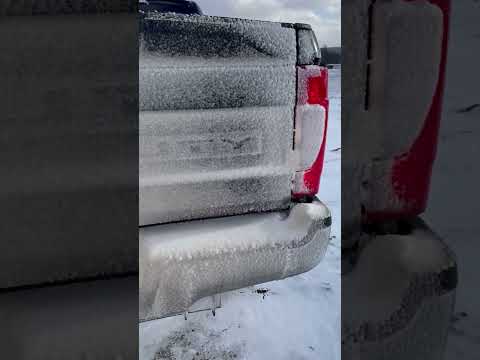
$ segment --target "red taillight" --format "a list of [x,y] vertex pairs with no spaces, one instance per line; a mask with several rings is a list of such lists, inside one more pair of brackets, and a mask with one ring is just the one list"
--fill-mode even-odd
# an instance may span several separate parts
[[[322,104],[325,99],[327,99],[327,87],[328,75],[323,76],[322,75],[316,76],[308,78],[308,104]],[[326,75],[326,69],[325,72]]]
[[294,152],[296,155],[296,172],[292,192],[293,198],[311,197],[318,194],[320,178],[323,167],[326,138],[326,133],[328,117],[328,72],[326,68],[319,66],[314,65],[310,66],[299,66],[297,69],[297,81],[298,85],[297,94],[297,104],[295,112],[295,125]]
[[364,182],[368,184],[363,195],[366,222],[371,222],[413,217],[419,215],[426,209],[432,169],[436,151],[441,114],[447,55],[450,6],[450,0],[430,0],[423,2],[407,0],[394,2],[373,2],[371,14],[371,54],[368,87],[367,116],[376,123],[382,147],[373,154]]

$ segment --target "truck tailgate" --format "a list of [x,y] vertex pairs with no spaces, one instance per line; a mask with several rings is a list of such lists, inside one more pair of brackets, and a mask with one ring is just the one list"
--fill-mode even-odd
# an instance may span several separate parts
[[286,208],[291,198],[293,128],[296,93],[296,29],[276,23],[214,17],[163,14],[150,16],[142,21],[140,34],[139,91],[140,112],[139,119],[139,224],[144,225]]

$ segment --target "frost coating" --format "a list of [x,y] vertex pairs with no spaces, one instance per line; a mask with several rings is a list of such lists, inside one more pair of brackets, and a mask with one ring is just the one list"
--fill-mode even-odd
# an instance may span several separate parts
[[376,2],[373,19],[376,35],[372,37],[371,88],[371,105],[369,111],[383,132],[381,157],[388,157],[398,155],[409,150],[421,131],[430,109],[438,81],[440,64],[443,33],[443,15],[441,9],[427,1],[417,1],[407,2],[403,0],[396,0],[389,2]]
[[[396,212],[411,208],[412,204],[406,202],[398,192],[399,184],[392,183],[394,159],[409,151],[421,133],[429,112],[439,77],[443,30],[443,15],[439,7],[426,0],[408,1],[374,1],[372,16],[372,34],[369,34],[369,0],[345,2],[344,30],[348,31],[344,46],[350,49],[343,59],[343,78],[350,86],[343,88],[342,129],[342,147],[356,149],[356,155],[353,159],[343,158],[345,178],[349,184],[343,188],[350,192],[344,196],[353,210],[343,218],[345,232],[356,233],[361,222],[361,205],[369,212]],[[370,61],[368,51],[370,39],[372,47]],[[370,66],[370,79],[367,78],[367,66]]]
[[[181,316],[172,317],[155,321],[142,322],[139,326],[139,359],[150,360],[160,355],[165,357],[168,353],[165,349],[167,341],[174,346],[174,356],[192,358],[195,353],[190,351],[198,349],[212,357],[225,355],[214,351],[219,348],[228,351],[227,359],[233,351],[237,359],[247,356],[249,360],[274,359],[278,360],[305,359],[319,359],[340,360],[340,354],[340,302],[340,212],[340,186],[339,181],[341,152],[326,151],[326,168],[319,196],[331,210],[333,222],[331,232],[332,239],[320,264],[308,273],[283,280],[270,282],[242,290],[235,290],[221,295],[221,307],[214,318],[206,313],[188,315],[187,321]],[[330,125],[327,149],[335,149],[340,147],[340,117],[341,99],[340,95],[341,69],[336,68],[329,71],[330,113]],[[202,310],[214,306],[211,295],[202,302]],[[266,293],[265,302],[256,291],[258,289],[271,289]],[[197,303],[188,310],[193,312],[198,309]],[[241,345],[242,351],[237,351],[237,344]],[[321,309],[330,309],[333,311],[321,311]],[[178,343],[179,336],[184,340]],[[310,346],[317,351],[312,353]],[[230,330],[223,330],[231,326]]]
[[278,63],[274,61],[233,59],[231,61],[219,60],[204,61],[195,58],[175,59],[175,65],[164,59],[156,59],[157,65],[141,60],[139,71],[139,98],[141,111],[157,111],[199,109],[232,108],[263,106],[277,106],[289,104],[294,101],[295,89],[295,68],[293,64]]
[[140,178],[140,224],[175,221],[181,219],[218,216],[272,208],[286,208],[290,200],[291,166],[290,135],[292,110],[286,107],[243,108],[241,112],[234,109],[166,112],[141,112],[140,117],[140,160],[139,164]]
[[290,200],[291,183],[294,172],[292,146],[296,75],[296,44],[295,31],[275,23],[215,17],[155,14],[150,16],[143,24],[140,43],[139,84],[140,121],[139,125],[140,225],[164,223],[175,221],[287,208]]
[[277,213],[258,214],[174,224],[140,229],[140,319],[144,320],[176,314],[187,310],[196,300],[218,293],[272,280],[277,280],[307,271],[317,265],[323,257],[328,243],[330,228],[328,221],[330,214],[327,208],[319,202],[311,204],[299,204],[293,207],[289,214]]
[[455,296],[456,278],[456,263],[453,255],[440,238],[433,233],[420,219],[413,222],[413,231],[407,235],[394,234],[374,237],[366,241],[354,269],[349,273],[342,276],[342,295],[356,305],[352,308],[345,308],[342,312],[342,353],[348,359],[406,359],[410,358],[437,359],[442,357],[445,342],[450,323]]
[[317,157],[322,144],[324,132],[325,132],[326,112],[325,108],[320,105],[298,105],[296,112],[296,118],[299,120],[296,126],[295,137],[295,152],[298,154],[299,162],[297,170],[305,170],[311,168]]
[[223,58],[246,57],[277,59],[283,59],[286,63],[296,62],[296,49],[295,45],[296,39],[295,29],[282,27],[280,23],[252,20],[206,16],[174,14],[162,14],[150,14],[144,22],[142,51],[150,52],[150,56],[212,58]]
[[[413,183],[406,183],[393,174],[401,161],[400,157],[411,153],[414,144],[418,143],[419,136],[426,127],[439,80],[443,33],[443,13],[439,7],[426,1],[418,1],[408,2],[396,0],[389,2],[376,2],[373,19],[375,34],[372,38],[373,44],[370,85],[371,97],[368,113],[381,131],[378,150],[371,155],[375,160],[368,164],[365,193],[365,207],[368,212],[401,213],[418,207],[421,202],[417,196],[411,196]],[[426,183],[425,175],[420,175],[416,183],[421,184]],[[422,162],[421,158],[417,156],[417,161]]]

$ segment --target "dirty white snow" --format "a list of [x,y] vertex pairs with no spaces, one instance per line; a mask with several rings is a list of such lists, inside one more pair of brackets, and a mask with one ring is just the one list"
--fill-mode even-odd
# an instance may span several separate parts
[[333,219],[332,232],[332,240],[322,263],[310,272],[284,280],[260,285],[230,292],[222,295],[222,307],[217,310],[215,318],[210,311],[189,314],[187,320],[180,316],[153,321],[141,324],[139,328],[140,342],[140,359],[254,359],[340,359],[340,200],[340,167],[341,163],[340,136],[340,69],[331,69],[330,74],[330,93],[331,105],[325,166],[320,189],[319,197],[331,210]]

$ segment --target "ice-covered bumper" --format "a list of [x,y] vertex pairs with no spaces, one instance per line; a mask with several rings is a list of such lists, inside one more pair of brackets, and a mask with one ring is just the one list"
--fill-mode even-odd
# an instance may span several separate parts
[[342,306],[342,359],[369,360],[385,359],[394,360],[412,359],[433,360],[443,359],[448,334],[451,330],[458,278],[457,264],[455,256],[442,239],[432,231],[420,217],[403,222],[401,233],[380,235],[372,234],[365,238],[362,245],[342,253],[342,266],[345,270],[342,276],[342,296],[353,306]]
[[329,241],[331,218],[329,210],[319,200],[312,203],[294,204],[289,211],[259,214],[254,214],[140,228],[139,233],[139,260],[140,264],[139,315],[140,322],[186,312],[195,301],[208,296],[264,282],[281,279],[308,271],[316,266],[324,256]]

